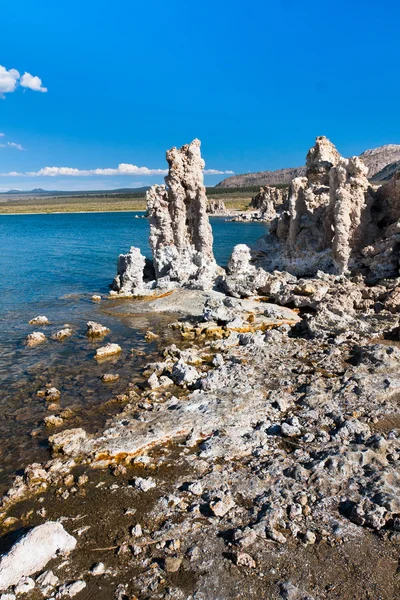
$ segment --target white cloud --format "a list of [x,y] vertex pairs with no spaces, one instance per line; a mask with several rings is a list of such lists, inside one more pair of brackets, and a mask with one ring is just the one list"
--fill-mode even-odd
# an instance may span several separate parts
[[0,65],[0,95],[2,98],[5,93],[9,93],[15,91],[16,87],[17,87],[19,78],[20,78],[20,74],[17,70],[13,69],[7,70],[4,66]]
[[101,168],[85,170],[67,167],[45,167],[36,172],[29,172],[24,175],[31,176],[48,176],[52,177],[59,176],[97,176],[134,175],[150,176],[157,175],[166,175],[169,171],[165,169],[150,169],[146,167],[139,167],[135,165],[122,163],[116,168]]
[[48,90],[42,84],[41,79],[37,76],[33,76],[29,73],[25,72],[21,78],[19,71],[12,69],[7,70],[4,66],[0,65],[0,98],[5,98],[4,94],[14,92],[17,88],[19,86],[40,92],[47,92]]
[[48,91],[48,89],[42,85],[42,80],[37,76],[33,76],[29,73],[25,72],[20,81],[20,85],[23,87],[28,88],[32,90],[44,93]]
[[[45,167],[37,171],[19,173],[14,171],[9,173],[0,173],[0,176],[41,177],[49,177],[68,176],[77,177],[100,176],[114,176],[118,175],[143,176],[163,176],[168,174],[168,169],[150,169],[147,167],[141,167],[131,164],[122,163],[116,168],[99,168],[86,170],[68,167]],[[212,169],[204,170],[204,174],[209,175],[223,175],[234,174],[234,171],[223,171]],[[8,145],[22,150],[23,148],[18,144],[8,143]],[[1,146],[5,147],[7,144],[2,144]]]
[[5,135],[5,134],[0,132],[0,137],[4,137]]
[[207,175],[233,175],[234,173],[234,171],[228,170],[224,171],[212,169],[207,169],[203,170],[203,173]]

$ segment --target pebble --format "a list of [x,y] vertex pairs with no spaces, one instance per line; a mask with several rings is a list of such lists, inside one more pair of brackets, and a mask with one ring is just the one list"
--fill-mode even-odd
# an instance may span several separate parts
[[104,374],[101,376],[101,380],[105,383],[108,383],[116,381],[119,379],[119,374],[115,374],[107,373],[108,374]]
[[254,568],[256,567],[256,563],[252,557],[248,554],[244,552],[239,552],[241,553],[236,554],[234,559],[235,565],[240,566],[248,568]]
[[78,580],[70,584],[65,584],[60,587],[56,595],[56,599],[58,600],[64,597],[64,596],[73,597],[83,590],[86,586],[86,582],[82,580]]
[[97,563],[92,567],[90,571],[92,575],[98,576],[104,574],[106,569],[104,563],[100,562],[98,563]]
[[203,492],[203,488],[200,482],[194,482],[188,486],[188,491],[193,494],[197,496],[201,496]]
[[304,536],[304,543],[308,545],[312,545],[315,544],[316,540],[316,536],[315,533],[309,530],[307,530]]
[[177,572],[180,568],[182,563],[182,557],[166,557],[164,560],[164,567],[165,571],[172,573],[173,573]]
[[156,482],[151,478],[144,478],[138,477],[134,479],[134,486],[138,489],[144,492],[146,492],[156,487]]
[[226,495],[224,498],[214,501],[210,502],[210,508],[214,515],[220,517],[224,517],[235,505],[235,503],[230,495]]
[[55,415],[51,415],[44,418],[44,422],[46,426],[47,427],[51,428],[52,427],[58,427],[62,425],[64,421],[61,417]]

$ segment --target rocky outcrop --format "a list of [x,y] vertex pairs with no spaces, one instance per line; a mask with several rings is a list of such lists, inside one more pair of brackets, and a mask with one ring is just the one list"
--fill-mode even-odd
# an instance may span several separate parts
[[[221,188],[240,188],[252,186],[261,186],[283,184],[290,184],[292,180],[298,177],[303,177],[306,175],[307,167],[285,168],[273,171],[266,171],[236,175],[227,178],[220,182],[216,187]],[[380,147],[365,151],[359,157],[368,168],[368,178],[372,181],[387,181],[400,166],[400,144],[389,144]]]
[[273,171],[265,171],[253,173],[248,173],[232,176],[225,179],[215,186],[219,188],[241,188],[255,186],[277,185],[282,184],[289,184],[295,178],[305,175],[306,167],[295,167],[293,168],[286,168]]
[[112,289],[120,293],[129,293],[137,296],[146,293],[144,282],[144,272],[146,264],[146,259],[142,254],[139,248],[131,247],[129,253],[119,255],[117,265],[117,274],[112,285]]
[[154,186],[147,192],[147,207],[150,223],[150,246],[152,251],[155,273],[158,285],[169,286],[172,282],[201,288],[211,286],[217,272],[217,268],[213,254],[213,236],[207,213],[207,201],[202,172],[205,164],[201,157],[199,140],[194,140],[191,144],[185,145],[181,149],[173,148],[167,152],[167,160],[169,164],[169,173],[166,179],[166,186]]
[[207,200],[207,212],[208,214],[217,215],[224,215],[226,212],[226,208],[224,203],[222,199],[210,198],[208,199]]
[[203,170],[205,165],[200,153],[200,141],[197,139],[179,149],[173,148],[167,152],[166,156],[169,166],[169,173],[165,179],[166,185],[153,185],[146,194],[150,231],[149,243],[152,252],[154,273],[152,278],[145,275],[145,260],[138,248],[131,248],[130,253],[119,257],[118,274],[114,282],[114,290],[124,294],[142,295],[155,287],[166,289],[183,286],[201,289],[212,288],[221,271],[215,261],[213,253],[213,236],[207,213],[207,200],[205,187],[203,181]]
[[250,205],[253,208],[259,210],[259,218],[260,218],[269,222],[276,218],[283,210],[287,209],[288,193],[288,189],[272,187],[268,186],[261,187],[257,195],[252,198]]
[[286,270],[296,275],[314,275],[319,270],[330,272],[345,273],[362,268],[362,250],[379,237],[380,232],[373,217],[373,211],[376,198],[367,178],[367,168],[357,156],[349,159],[342,158],[332,143],[322,136],[316,139],[316,144],[307,154],[307,169],[306,176],[292,180],[289,193],[288,210],[281,213],[271,229],[272,236],[265,238],[260,247],[264,253],[263,265],[269,270],[277,269]]
[[359,156],[368,169],[368,178],[374,180],[379,180],[379,178],[375,179],[378,174],[385,168],[394,163],[400,161],[400,144],[388,144],[383,146],[365,151]]

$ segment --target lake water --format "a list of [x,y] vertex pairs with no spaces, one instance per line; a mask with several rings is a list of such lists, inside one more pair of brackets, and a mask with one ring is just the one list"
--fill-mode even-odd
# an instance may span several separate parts
[[[106,418],[122,408],[109,400],[125,390],[129,383],[133,384],[143,365],[156,346],[147,344],[142,337],[147,328],[156,329],[164,343],[169,333],[163,317],[138,317],[137,321],[124,322],[108,315],[103,302],[98,304],[91,302],[91,295],[98,293],[105,295],[116,272],[117,254],[128,252],[130,246],[137,246],[148,256],[148,219],[137,218],[138,213],[122,213],[118,212],[35,215],[0,215],[0,490],[9,484],[11,473],[34,460],[46,460],[48,454],[45,441],[50,432],[43,424],[43,418],[50,414],[60,414],[67,408],[71,410],[63,428],[81,426],[94,430],[101,427]],[[214,237],[214,250],[217,262],[225,266],[234,245],[240,243],[251,245],[267,230],[262,223],[235,223],[216,217],[211,219]],[[105,341],[119,342],[123,349],[121,356],[105,365],[97,364],[93,358],[98,343],[87,340],[85,333],[87,320],[96,320],[109,327],[112,333]],[[50,341],[31,350],[22,344],[28,333],[38,329],[50,336],[68,322],[75,334],[64,342]],[[51,407],[36,393],[47,385],[53,385],[61,391],[60,405]],[[99,376],[106,372],[119,372],[120,380],[111,387],[103,384]],[[52,323],[46,327],[30,327],[27,321],[38,315],[46,315]],[[139,349],[147,353],[143,359],[134,352]]]

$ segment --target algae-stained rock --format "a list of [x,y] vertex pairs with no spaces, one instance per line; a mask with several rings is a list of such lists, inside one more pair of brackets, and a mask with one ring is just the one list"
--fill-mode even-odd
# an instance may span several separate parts
[[17,585],[22,578],[33,574],[43,569],[51,559],[56,557],[59,553],[63,554],[72,551],[76,545],[76,539],[65,531],[63,527],[60,523],[50,521],[34,528],[15,544],[7,554],[0,559],[0,590],[4,590],[13,585]]

